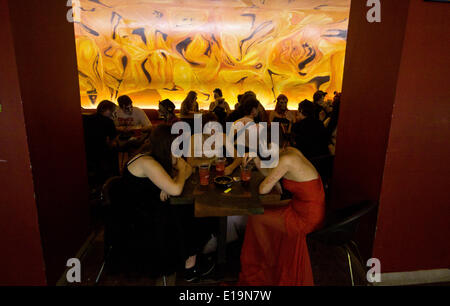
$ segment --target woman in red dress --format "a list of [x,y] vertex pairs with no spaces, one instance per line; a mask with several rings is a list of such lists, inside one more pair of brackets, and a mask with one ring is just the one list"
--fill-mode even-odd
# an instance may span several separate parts
[[323,187],[319,174],[308,160],[297,149],[290,147],[280,149],[280,156],[278,166],[272,169],[261,169],[260,160],[256,157],[255,164],[266,177],[259,187],[260,194],[267,194],[274,188],[280,188],[279,180],[283,184],[284,188],[292,193],[293,197],[287,206],[275,208],[266,208],[264,215],[249,217],[241,256],[241,271],[239,279],[239,285],[256,286],[283,286],[314,285],[312,272],[306,239],[307,234],[320,228],[324,220],[325,210],[325,199]]

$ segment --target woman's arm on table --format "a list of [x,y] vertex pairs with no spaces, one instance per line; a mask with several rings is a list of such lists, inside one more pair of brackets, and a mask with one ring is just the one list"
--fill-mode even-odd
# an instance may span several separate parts
[[178,196],[182,193],[186,177],[189,177],[192,171],[192,169],[184,160],[180,161],[180,158],[177,162],[178,175],[173,179],[170,176],[158,162],[154,160],[146,160],[143,164],[143,169],[144,173],[157,187],[171,196]]

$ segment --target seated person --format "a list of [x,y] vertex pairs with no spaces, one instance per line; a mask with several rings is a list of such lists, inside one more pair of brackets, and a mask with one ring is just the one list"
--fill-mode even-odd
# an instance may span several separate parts
[[254,119],[254,120],[256,123],[263,122],[269,122],[269,118],[265,109],[263,105],[257,99],[256,94],[252,91],[248,91],[243,95],[242,100],[243,102],[251,97],[252,97],[258,101],[258,112]]
[[299,114],[300,120],[293,125],[292,132],[295,144],[294,145],[297,149],[301,151],[306,158],[310,159],[312,158],[329,154],[327,132],[321,120],[315,118],[315,108],[313,103],[307,100],[303,100],[299,105]]
[[233,123],[238,120],[245,116],[243,115],[242,111],[242,107],[241,107],[244,100],[249,99],[247,98],[252,97],[256,99],[256,95],[252,92],[250,91],[243,94],[239,95],[238,96],[238,102],[235,106],[235,110],[230,113],[227,117],[225,122],[229,122]]
[[148,118],[144,111],[137,107],[133,107],[131,98],[125,95],[118,97],[119,110],[118,108],[115,115],[115,121],[116,127],[119,132],[131,132],[135,130],[139,130],[143,132],[148,132],[151,130],[152,126],[151,122]]
[[[247,218],[246,216],[230,216],[227,220],[227,243],[230,243],[242,238],[245,231],[245,226]],[[190,141],[190,150],[189,148],[190,155],[187,159],[188,164],[191,165],[194,169],[203,164],[208,164],[211,166],[214,161],[217,157],[208,158],[204,154],[200,157],[194,157],[194,144],[195,134],[192,134]],[[235,151],[230,153],[235,157],[229,159],[229,164],[225,167],[224,175],[231,175],[238,166],[240,166],[242,159],[237,157],[237,152]],[[204,248],[202,254],[209,254],[217,250],[217,235],[212,235],[212,237]],[[214,113],[210,112],[203,115],[202,122],[204,128],[207,123],[217,121],[217,117]],[[223,156],[227,156],[226,147],[226,142],[229,140],[223,132]],[[212,135],[202,134],[202,140],[201,145],[203,146],[204,142]]]
[[279,122],[284,133],[290,133],[292,125],[295,120],[295,118],[294,114],[290,111],[289,111],[287,107],[288,99],[285,95],[281,94],[277,97],[277,101],[276,106],[274,111],[270,113],[269,120],[271,122]]
[[255,122],[255,118],[258,116],[259,112],[259,108],[260,102],[253,97],[248,97],[247,99],[243,100],[242,104],[240,108],[242,112],[242,117],[234,122],[234,124],[241,122],[245,125],[250,122]]
[[215,112],[217,108],[218,109],[219,109],[226,114],[228,114],[232,111],[231,110],[228,103],[227,103],[223,97],[223,95],[221,89],[217,88],[213,91],[214,95],[214,102],[211,103],[209,107],[209,111],[211,112]]
[[119,174],[117,152],[115,148],[117,144],[116,139],[117,133],[112,116],[116,108],[116,105],[110,101],[104,100],[97,107],[97,111],[94,115],[83,116],[83,120],[86,152],[88,170],[91,180],[90,184],[92,187],[102,185],[108,178]]
[[[195,148],[194,144],[196,134],[192,135],[190,140],[189,147],[190,157],[187,158],[187,162],[194,168],[198,167],[203,164],[207,164],[211,165],[217,157],[207,157],[203,151],[203,143],[212,135],[204,134],[202,132],[201,139],[202,153],[203,153],[201,157],[195,157]],[[232,152],[236,158],[233,158],[233,162],[231,162],[229,166],[226,167],[225,171],[225,175],[230,175],[240,164],[240,160],[237,156],[236,152]],[[207,123],[212,122],[217,122],[217,116],[211,112],[203,115],[202,122],[202,131]],[[222,133],[223,140],[222,141],[223,146],[222,151],[223,156],[226,157],[226,143],[228,140],[225,133]],[[215,150],[216,148],[214,147],[211,149]]]
[[180,115],[183,116],[189,116],[199,112],[199,106],[197,100],[197,93],[194,91],[190,91],[185,99],[182,103],[180,111]]
[[234,105],[235,110],[237,110],[239,108],[240,104],[242,101],[243,96],[244,96],[243,94],[239,94],[237,97],[238,102]]
[[[178,196],[182,193],[185,182],[192,173],[192,167],[181,158],[175,158],[171,152],[171,146],[175,136],[171,134],[171,129],[169,125],[161,124],[152,131],[150,138],[150,145],[146,153],[139,154],[128,163],[124,171],[123,178],[129,202],[137,205],[142,212],[147,215],[163,229],[159,231],[159,236],[153,238],[157,241],[149,241],[154,252],[160,252],[164,249],[177,250],[176,244],[182,244],[185,272],[185,279],[192,282],[200,275],[212,270],[213,261],[202,271],[199,267],[197,256],[206,244],[214,231],[209,218],[195,218],[192,205],[175,206],[164,203],[172,196]],[[166,270],[175,270],[176,260],[174,251],[165,254],[173,260],[162,256],[154,256],[150,254],[149,261],[158,258],[163,262],[149,262],[156,266],[166,265]],[[164,232],[164,228],[170,231],[180,229],[174,233]],[[177,170],[177,174],[173,177],[173,170]]]
[[215,101],[210,104],[209,111],[215,113],[218,118],[218,122],[220,122],[224,127],[226,118],[231,112],[231,110],[228,103],[224,100],[222,92],[218,87],[214,91],[214,97]]
[[306,239],[307,234],[319,229],[323,225],[325,214],[325,197],[322,183],[319,175],[316,170],[300,151],[287,145],[281,132],[280,135],[279,165],[272,169],[261,168],[261,162],[260,158],[255,158],[255,164],[261,172],[266,177],[259,186],[259,194],[267,194],[274,188],[279,188],[281,182],[284,188],[293,194],[292,200],[285,206],[275,208],[271,207],[266,207],[263,215],[249,216],[247,223],[244,242],[241,253],[241,271],[238,284],[246,286],[286,286],[313,285],[313,277]]
[[217,122],[218,120],[217,116],[214,113],[210,112],[202,115],[202,132],[200,136],[202,140],[200,145],[203,153],[201,157],[195,157],[195,146],[194,146],[196,134],[194,132],[191,136],[189,146],[190,157],[187,158],[187,162],[194,168],[198,167],[202,164],[207,164],[211,165],[215,159],[215,157],[208,158],[204,155],[203,148],[203,143],[212,135],[203,134],[203,130],[206,124],[210,122]]
[[256,118],[255,117],[255,121],[256,123],[265,122],[269,122],[269,117],[263,105],[258,100],[258,114]]
[[232,123],[242,118],[243,117],[240,105],[238,108],[233,111],[226,117],[225,122],[230,122]]
[[178,121],[180,121],[179,120],[175,113],[175,107],[174,103],[170,100],[169,99],[165,99],[159,103],[159,111],[158,109],[159,114],[164,120],[166,124],[172,124]]
[[329,116],[331,111],[330,108],[330,102],[325,100],[327,93],[320,90],[315,93],[313,97],[313,101],[315,108],[314,116],[321,121],[324,122],[328,119]]

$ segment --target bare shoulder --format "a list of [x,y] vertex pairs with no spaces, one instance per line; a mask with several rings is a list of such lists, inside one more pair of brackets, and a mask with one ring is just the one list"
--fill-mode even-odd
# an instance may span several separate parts
[[139,159],[140,163],[146,166],[152,166],[159,165],[159,164],[153,157],[149,156],[144,156]]
[[160,174],[160,173],[165,172],[165,171],[161,164],[151,157],[150,156],[146,156],[141,158],[140,157],[139,164],[135,165],[140,169],[141,173],[150,178]]
[[281,153],[279,160],[279,166],[284,166],[291,167],[296,165],[297,158],[295,154],[295,153],[288,151]]
[[289,166],[289,172],[293,175],[297,177],[298,174],[298,179],[310,178],[314,178],[318,175],[314,167],[298,149],[291,147],[289,147],[286,151],[285,155],[285,159]]

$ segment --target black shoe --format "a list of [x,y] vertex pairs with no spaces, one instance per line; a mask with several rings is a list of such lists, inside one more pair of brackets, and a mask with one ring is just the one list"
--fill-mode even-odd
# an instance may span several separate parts
[[206,276],[212,273],[216,265],[216,264],[214,256],[210,255],[203,255],[201,258],[199,272],[201,276]]
[[184,277],[185,281],[190,282],[192,282],[198,279],[200,276],[198,265],[197,262],[192,268],[186,269],[184,271]]

